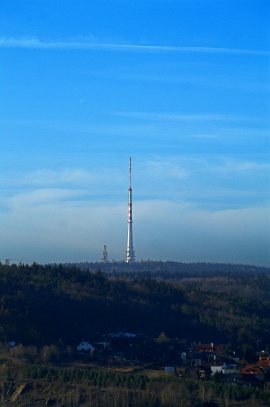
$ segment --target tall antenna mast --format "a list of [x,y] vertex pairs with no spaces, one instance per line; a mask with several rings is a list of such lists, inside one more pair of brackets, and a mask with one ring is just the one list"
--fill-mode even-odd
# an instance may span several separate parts
[[132,177],[131,179],[132,175],[131,164],[131,156],[130,158],[130,166],[129,170],[130,176],[130,189],[131,187],[131,183]]
[[108,256],[107,247],[105,244],[104,247],[102,259],[102,263],[108,263]]
[[132,176],[131,157],[130,158],[129,174],[130,180],[130,185],[128,191],[128,231],[127,242],[126,257],[126,261],[127,263],[134,262],[135,260],[135,254],[133,246],[133,242],[132,223],[133,223],[132,218],[132,185],[131,187]]

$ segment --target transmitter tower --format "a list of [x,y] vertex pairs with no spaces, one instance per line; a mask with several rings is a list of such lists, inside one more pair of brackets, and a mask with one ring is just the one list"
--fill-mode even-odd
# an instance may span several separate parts
[[135,252],[133,246],[133,242],[132,223],[133,223],[132,218],[132,188],[131,184],[132,178],[131,157],[130,160],[129,172],[130,178],[130,183],[128,191],[128,231],[127,240],[126,259],[126,263],[130,263],[135,261]]
[[102,263],[108,263],[108,256],[107,247],[105,244],[104,247],[102,258]]

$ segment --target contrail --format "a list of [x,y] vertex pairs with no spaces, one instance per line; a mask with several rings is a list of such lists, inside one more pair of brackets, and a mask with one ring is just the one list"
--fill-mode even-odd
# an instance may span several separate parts
[[44,49],[73,49],[92,50],[101,49],[109,51],[142,52],[150,52],[193,53],[209,53],[224,54],[270,56],[270,50],[259,50],[230,48],[208,47],[173,46],[147,45],[134,44],[108,43],[85,41],[64,41],[60,42],[54,41],[44,41],[34,38],[24,38],[2,37],[0,40],[0,48],[21,48]]

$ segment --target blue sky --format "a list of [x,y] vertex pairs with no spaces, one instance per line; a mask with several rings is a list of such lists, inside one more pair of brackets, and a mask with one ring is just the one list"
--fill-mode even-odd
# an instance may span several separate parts
[[270,266],[269,158],[270,22],[270,3],[266,0],[75,0],[0,0],[0,142],[0,175],[1,181],[0,204],[0,258],[21,261],[57,262],[72,261],[100,261],[103,245],[107,245],[110,260],[124,260],[127,236],[127,200],[129,156],[133,164],[133,221],[134,243],[137,259],[247,263]]

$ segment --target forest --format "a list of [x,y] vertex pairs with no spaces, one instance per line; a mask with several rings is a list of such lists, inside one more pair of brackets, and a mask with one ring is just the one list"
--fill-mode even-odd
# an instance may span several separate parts
[[[203,263],[142,262],[129,265],[124,263],[36,264],[0,264],[0,399],[3,405],[16,405],[17,399],[28,393],[28,405],[46,405],[77,406],[151,407],[198,406],[220,407],[227,406],[266,406],[270,400],[268,384],[262,389],[237,387],[221,382],[218,376],[208,382],[199,382],[192,371],[186,371],[172,377],[163,373],[165,363],[176,363],[175,354],[169,351],[171,347],[180,348],[194,342],[224,344],[227,352],[233,350],[250,363],[256,359],[258,351],[270,352],[270,269],[265,267]],[[131,360],[128,365],[121,358],[96,356],[77,357],[73,350],[83,339],[92,342],[115,332],[127,332],[136,334],[140,343],[118,345],[120,351],[135,354],[141,361],[137,367]],[[39,400],[38,394],[42,391],[45,396]],[[16,343],[15,347],[11,349],[8,343]]]
[[[260,346],[265,348],[269,347],[270,317],[270,270],[266,268],[242,267],[231,265],[227,268],[204,264],[191,264],[190,269],[185,265],[179,264],[179,270],[168,266],[168,271],[162,270],[159,262],[136,264],[135,269],[128,269],[125,263],[111,265],[93,264],[99,267],[93,272],[90,267],[83,270],[76,266],[52,265],[41,265],[34,263],[30,265],[0,265],[0,340],[35,344],[52,343],[60,339],[68,343],[92,337],[97,332],[109,332],[122,331],[140,333],[147,336],[156,337],[163,331],[169,337],[179,337],[191,341],[231,343],[236,346],[248,345],[254,347],[257,340],[261,341]],[[166,262],[161,265],[166,269]]]

